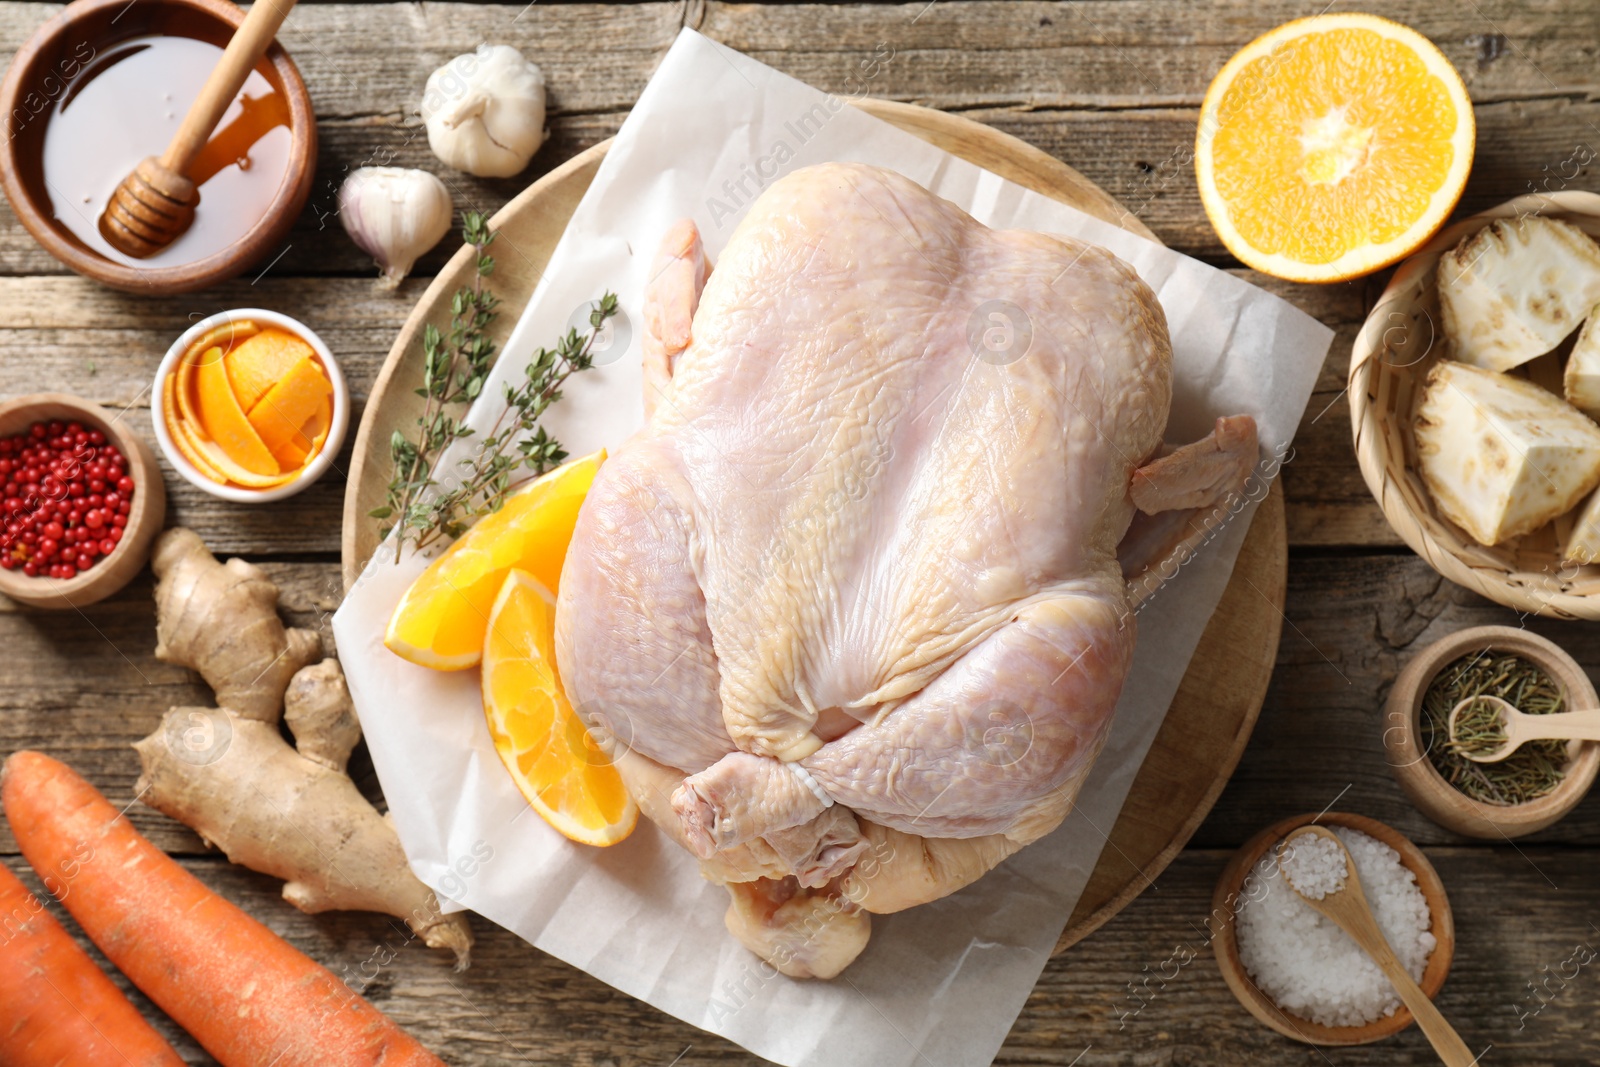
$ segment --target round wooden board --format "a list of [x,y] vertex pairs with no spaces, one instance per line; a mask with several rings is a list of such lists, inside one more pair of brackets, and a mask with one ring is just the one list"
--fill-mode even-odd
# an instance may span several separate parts
[[[1287,553],[1282,493],[1275,482],[1247,534],[1231,579],[1109,837],[1088,884],[1055,950],[1059,953],[1105,923],[1153,883],[1205,818],[1230,776],[1250,736],[1268,686],[1282,629]],[[377,547],[377,521],[366,516],[382,503],[390,473],[388,442],[395,429],[412,430],[422,402],[413,392],[421,383],[419,335],[424,323],[448,324],[450,295],[472,277],[471,251],[463,246],[428,288],[398,335],[373,388],[356,436],[345,502],[342,541],[343,576],[347,590]],[[1155,241],[1154,235],[1110,196],[1072,168],[1020,140],[967,119],[908,104],[864,98],[856,106],[927,141],[1031,189]],[[587,150],[534,182],[490,220],[497,232],[494,290],[503,300],[492,334],[502,344],[524,309],[539,276],[609,146],[609,140]]]

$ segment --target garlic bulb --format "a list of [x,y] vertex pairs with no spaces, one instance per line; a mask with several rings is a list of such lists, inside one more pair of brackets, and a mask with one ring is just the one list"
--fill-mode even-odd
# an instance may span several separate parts
[[386,289],[396,288],[420,256],[436,245],[450,229],[453,213],[452,200],[446,187],[437,177],[425,171],[390,167],[363,167],[352,172],[341,185],[338,196],[340,220],[354,242],[373,257],[381,269],[379,286]]
[[524,169],[545,138],[545,83],[539,67],[523,58],[512,46],[481,44],[474,52],[463,54],[436,70],[427,81],[421,109],[432,151],[446,165],[481,177],[509,177]]

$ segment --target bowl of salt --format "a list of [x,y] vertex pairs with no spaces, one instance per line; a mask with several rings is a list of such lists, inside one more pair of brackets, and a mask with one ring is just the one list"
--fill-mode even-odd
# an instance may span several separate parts
[[[1408,971],[1431,999],[1441,990],[1453,960],[1455,940],[1450,904],[1436,871],[1416,845],[1387,825],[1359,815],[1330,812],[1306,814],[1277,822],[1252,838],[1228,861],[1213,898],[1213,949],[1224,979],[1244,1007],[1261,1022],[1284,1036],[1313,1045],[1358,1045],[1381,1040],[1409,1027],[1415,1021],[1375,963],[1340,929],[1305,902],[1284,879],[1277,858],[1278,845],[1300,828],[1315,824],[1331,829],[1346,846],[1381,930]],[[1295,876],[1298,884],[1315,882],[1320,871],[1310,857]]]

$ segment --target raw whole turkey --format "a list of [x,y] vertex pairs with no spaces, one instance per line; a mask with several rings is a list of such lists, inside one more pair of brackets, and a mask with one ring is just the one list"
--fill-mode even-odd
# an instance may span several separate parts
[[603,466],[583,507],[559,585],[557,664],[572,705],[612,755],[643,812],[732,893],[727,926],[748,947],[790,976],[834,977],[866,946],[871,914],[898,911],[957,891],[1062,822],[1106,737],[1135,643],[1129,580],[1195,537],[1195,515],[1240,489],[1258,455],[1253,420],[1222,418],[1210,437],[1174,450],[1162,446],[1171,397],[1171,351],[1162,307],[1133,270],[1105,249],[1073,239],[989,228],[900,175],[865,165],[829,164],[798,170],[767,189],[742,220],[712,272],[691,221],[666,233],[645,299],[646,425]]

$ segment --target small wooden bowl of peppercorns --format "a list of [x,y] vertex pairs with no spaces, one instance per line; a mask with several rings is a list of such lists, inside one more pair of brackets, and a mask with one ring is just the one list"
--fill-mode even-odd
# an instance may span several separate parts
[[126,585],[142,568],[165,518],[166,497],[161,472],[149,447],[125,422],[91,402],[67,394],[41,393],[0,401],[0,593],[34,607],[50,609],[76,608],[102,600]]

